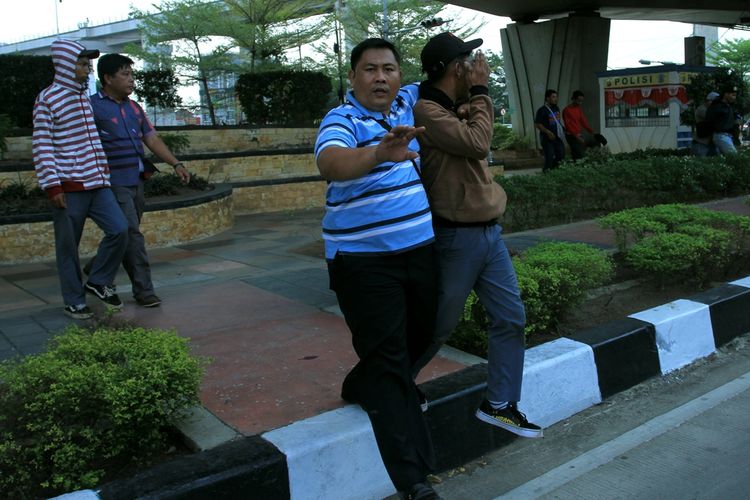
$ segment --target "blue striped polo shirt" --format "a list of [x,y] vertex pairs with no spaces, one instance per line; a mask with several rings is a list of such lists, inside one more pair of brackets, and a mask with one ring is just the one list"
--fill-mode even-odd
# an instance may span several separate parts
[[142,139],[155,133],[154,129],[141,107],[134,101],[126,97],[118,103],[102,91],[91,96],[91,102],[99,135],[106,155],[110,170],[111,184],[115,186],[134,186],[139,184],[142,167],[141,158],[145,155]]
[[[326,212],[321,224],[327,259],[332,260],[337,253],[367,255],[397,253],[428,244],[434,240],[429,204],[419,176],[419,159],[395,163],[387,161],[377,165],[362,177],[353,180],[329,182],[326,194]],[[417,91],[407,86],[399,91],[388,114],[369,111],[358,102],[351,91],[347,95],[347,101],[327,114],[321,123],[315,146],[316,159],[325,148],[333,146],[349,148],[377,145],[389,128],[399,125],[414,126],[412,107],[417,97]],[[408,148],[413,151],[419,151],[418,141],[413,139]]]

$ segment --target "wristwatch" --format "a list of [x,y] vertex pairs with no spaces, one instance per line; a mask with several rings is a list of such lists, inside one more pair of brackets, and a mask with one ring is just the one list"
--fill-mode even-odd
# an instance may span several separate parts
[[184,164],[182,162],[178,162],[174,164],[173,167],[175,169],[179,167],[183,167],[184,169]]

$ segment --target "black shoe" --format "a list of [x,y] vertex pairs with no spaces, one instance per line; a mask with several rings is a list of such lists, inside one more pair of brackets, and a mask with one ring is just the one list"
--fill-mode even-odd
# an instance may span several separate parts
[[477,418],[485,422],[502,428],[522,437],[533,438],[539,438],[543,437],[543,432],[540,427],[532,423],[528,422],[524,414],[519,411],[515,402],[508,403],[507,407],[502,409],[494,409],[489,402],[485,398],[476,413]]
[[443,500],[432,487],[429,483],[425,482],[417,483],[411,486],[408,490],[399,492],[399,498],[406,500]]
[[87,282],[84,286],[86,292],[93,294],[106,304],[115,309],[122,309],[123,304],[119,297],[115,292],[113,287],[102,285],[98,285]]
[[162,302],[160,298],[153,294],[142,298],[135,298],[137,304],[143,307],[149,308],[152,307],[158,307]]
[[84,320],[93,317],[93,313],[89,307],[85,305],[81,306],[76,306],[66,305],[63,312],[68,316],[74,319]]
[[416,390],[418,397],[418,399],[420,406],[422,412],[426,412],[429,408],[429,402],[427,399],[425,394],[415,385]]

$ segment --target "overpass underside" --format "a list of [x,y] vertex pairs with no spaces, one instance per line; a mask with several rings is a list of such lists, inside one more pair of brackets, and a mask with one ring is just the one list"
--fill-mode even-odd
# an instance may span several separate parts
[[500,30],[513,127],[516,132],[535,141],[536,137],[533,122],[536,109],[543,105],[545,90],[550,88],[558,91],[561,109],[568,102],[573,90],[581,89],[587,97],[582,107],[594,130],[600,130],[600,110],[602,105],[596,73],[606,71],[611,20],[661,20],[746,29],[750,28],[750,0],[714,0],[710,3],[680,0],[580,0],[576,1],[556,0],[452,0],[448,3],[510,18],[515,22]]

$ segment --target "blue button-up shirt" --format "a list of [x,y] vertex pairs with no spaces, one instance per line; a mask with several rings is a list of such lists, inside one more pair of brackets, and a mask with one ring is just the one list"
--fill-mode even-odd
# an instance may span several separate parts
[[90,97],[97,127],[103,148],[107,156],[113,186],[136,186],[140,181],[140,173],[143,169],[141,160],[144,156],[143,138],[150,136],[156,132],[143,110],[138,104],[127,97],[118,103],[104,92],[101,91]]

